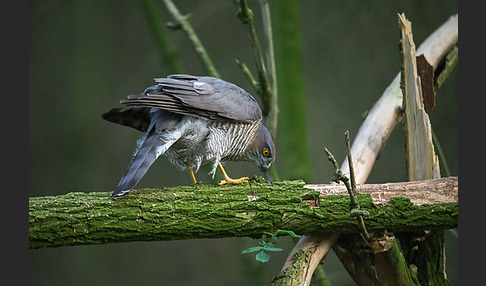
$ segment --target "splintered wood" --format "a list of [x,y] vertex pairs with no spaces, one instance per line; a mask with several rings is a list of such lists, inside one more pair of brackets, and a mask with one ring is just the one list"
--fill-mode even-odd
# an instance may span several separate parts
[[402,72],[403,108],[405,109],[405,113],[407,156],[407,168],[410,181],[440,178],[439,162],[433,146],[430,120],[424,108],[423,100],[421,79],[418,75],[417,66],[415,45],[413,39],[411,24],[406,18],[404,14],[399,14],[399,21],[401,32]]

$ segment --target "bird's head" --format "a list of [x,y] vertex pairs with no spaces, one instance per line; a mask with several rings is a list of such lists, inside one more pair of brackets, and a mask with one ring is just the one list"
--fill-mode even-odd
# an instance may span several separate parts
[[260,123],[259,127],[251,141],[249,146],[247,150],[247,159],[254,162],[261,167],[261,171],[266,171],[271,165],[275,161],[276,152],[273,140],[270,133],[266,127],[261,123]]

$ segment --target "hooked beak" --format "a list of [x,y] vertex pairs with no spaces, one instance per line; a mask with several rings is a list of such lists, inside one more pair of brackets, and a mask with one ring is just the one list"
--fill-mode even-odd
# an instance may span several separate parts
[[261,167],[261,171],[264,172],[268,170],[270,168],[271,164],[272,163],[267,163],[269,164],[263,165]]

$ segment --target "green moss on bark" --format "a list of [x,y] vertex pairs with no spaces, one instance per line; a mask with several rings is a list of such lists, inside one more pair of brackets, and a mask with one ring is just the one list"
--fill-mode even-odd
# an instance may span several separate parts
[[[113,200],[107,192],[73,193],[58,196],[36,197],[29,198],[29,248],[136,241],[174,240],[183,239],[232,237],[243,236],[257,238],[265,231],[274,231],[278,229],[291,230],[298,234],[315,234],[331,231],[347,233],[359,232],[356,220],[349,215],[349,196],[339,195],[320,197],[318,192],[304,187],[304,181],[286,181],[272,184],[265,182],[253,181],[251,185],[231,186],[197,185],[168,188],[135,190],[120,199]],[[371,216],[365,218],[366,227],[371,231],[385,228],[391,231],[402,231],[416,229],[444,229],[457,227],[457,203],[451,203],[416,207],[407,200],[397,198],[392,205],[380,206],[374,205],[369,195],[358,195],[362,209],[369,211]]]
[[302,266],[308,264],[310,260],[310,256],[308,252],[303,250],[298,250],[292,258],[293,262],[291,266],[285,269],[273,278],[272,285],[275,286],[287,286],[285,285],[294,286],[303,285],[306,274],[305,272],[307,268]]

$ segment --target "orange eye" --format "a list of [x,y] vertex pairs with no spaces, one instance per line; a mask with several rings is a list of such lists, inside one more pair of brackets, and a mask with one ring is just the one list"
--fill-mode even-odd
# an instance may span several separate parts
[[264,157],[266,157],[270,156],[270,151],[269,150],[265,148],[263,151],[263,153],[262,153]]

